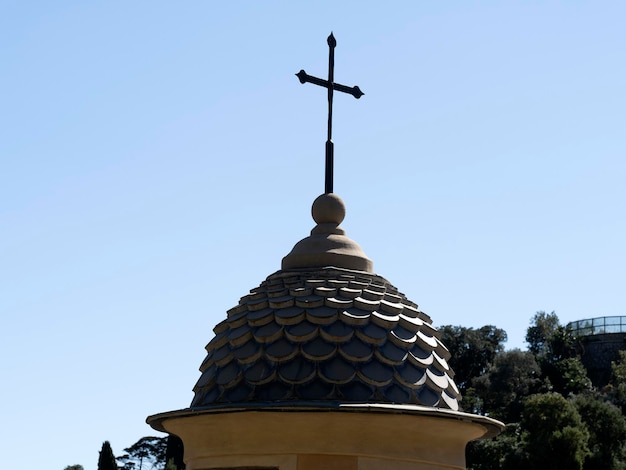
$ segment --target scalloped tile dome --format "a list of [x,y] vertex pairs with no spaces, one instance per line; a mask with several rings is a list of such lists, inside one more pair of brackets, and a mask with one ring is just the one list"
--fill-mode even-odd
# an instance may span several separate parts
[[333,267],[278,271],[241,299],[238,305],[227,312],[227,318],[214,328],[215,336],[206,347],[207,355],[200,368],[201,376],[194,388],[193,409],[231,404],[248,404],[270,402],[292,403],[311,402],[411,404],[458,410],[460,396],[447,361],[450,355],[431,323],[430,318],[385,279],[375,274]]

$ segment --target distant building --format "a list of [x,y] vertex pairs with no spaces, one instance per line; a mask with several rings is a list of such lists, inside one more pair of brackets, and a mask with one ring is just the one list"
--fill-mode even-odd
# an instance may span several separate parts
[[626,350],[626,316],[607,316],[575,321],[567,324],[567,329],[575,336],[579,338],[583,347],[583,353],[581,359],[587,371],[589,377],[595,385],[600,387],[609,383],[612,371],[611,362],[619,359],[619,351]]

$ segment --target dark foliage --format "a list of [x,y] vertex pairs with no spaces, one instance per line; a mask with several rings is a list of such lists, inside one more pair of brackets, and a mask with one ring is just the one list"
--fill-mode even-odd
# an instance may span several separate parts
[[590,435],[589,446],[591,453],[585,464],[585,470],[615,470],[625,468],[626,421],[619,408],[606,400],[604,395],[596,393],[588,393],[574,397],[573,401]]
[[167,442],[165,458],[168,466],[167,470],[185,470],[185,465],[183,461],[184,452],[183,443],[181,439],[177,435],[170,434],[167,438]]
[[118,468],[114,454],[110,445],[109,441],[105,441],[99,454],[98,465],[97,470],[117,470]]
[[446,325],[441,327],[442,341],[451,353],[450,365],[455,370],[455,381],[463,395],[471,385],[472,379],[485,373],[492,363],[496,355],[503,350],[507,337],[505,331],[489,324],[477,329],[458,326]]
[[154,469],[159,470],[163,470],[167,464],[165,458],[167,443],[167,437],[146,436],[142,438],[130,447],[123,450],[127,453],[116,459],[124,465],[119,470],[145,470],[149,470]]
[[518,349],[502,352],[496,356],[493,364],[485,374],[472,380],[476,393],[481,399],[483,406],[482,411],[497,419],[507,422],[516,422],[520,419],[523,407],[523,401],[519,398],[528,396],[539,391],[541,385],[540,374],[540,369],[532,354]]
[[[481,355],[473,366],[461,362],[461,371],[465,394],[463,403],[466,410],[488,415],[508,423],[502,434],[493,439],[471,442],[467,449],[467,469],[472,470],[626,470],[626,361],[626,351],[620,352],[620,359],[612,364],[613,376],[610,384],[601,390],[595,389],[580,358],[582,350],[579,342],[560,322],[555,313],[536,312],[527,331],[528,350],[496,351],[487,362]],[[466,327],[446,327],[446,334],[459,336],[452,344],[462,355],[472,348],[459,347],[467,342]],[[488,350],[487,355],[493,354],[493,350]]]

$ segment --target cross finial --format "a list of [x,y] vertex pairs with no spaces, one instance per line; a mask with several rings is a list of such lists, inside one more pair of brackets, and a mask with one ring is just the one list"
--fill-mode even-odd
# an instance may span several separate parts
[[325,193],[333,193],[333,175],[334,153],[334,148],[332,140],[332,125],[333,93],[334,90],[350,94],[358,99],[364,94],[357,86],[349,87],[334,82],[334,50],[337,44],[332,31],[327,40],[329,48],[329,62],[328,81],[309,75],[303,70],[296,74],[302,84],[309,82],[310,83],[327,88],[328,92],[328,122],[326,148],[325,187]]

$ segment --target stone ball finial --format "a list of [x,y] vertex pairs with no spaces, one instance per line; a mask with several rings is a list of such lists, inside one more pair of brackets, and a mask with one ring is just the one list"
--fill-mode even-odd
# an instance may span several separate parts
[[312,211],[312,217],[317,224],[334,224],[339,225],[344,220],[346,213],[346,209],[345,204],[339,196],[333,193],[326,193],[317,197],[313,203],[311,211]]
[[344,219],[346,212],[345,204],[339,196],[333,193],[326,193],[317,197],[313,203],[311,211],[313,218],[317,224],[311,231],[311,235],[299,241],[282,261],[282,270],[325,267],[333,267],[368,272],[373,272],[373,263],[367,257],[358,244],[346,236],[344,231],[339,225]]

